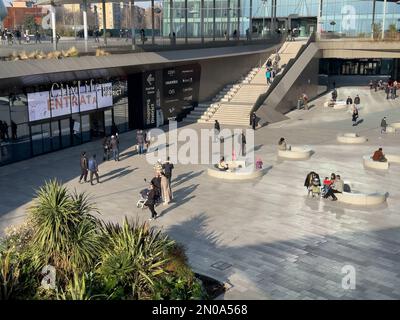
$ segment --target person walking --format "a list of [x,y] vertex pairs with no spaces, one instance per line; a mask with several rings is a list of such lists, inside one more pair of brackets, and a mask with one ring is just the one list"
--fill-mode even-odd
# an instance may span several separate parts
[[91,158],[90,158],[88,163],[88,167],[90,174],[90,182],[92,186],[93,184],[93,175],[97,176],[96,177],[97,183],[100,183],[99,179],[98,170],[98,165],[96,159],[96,154],[93,154]]
[[85,183],[87,182],[88,168],[88,161],[87,157],[86,152],[82,152],[81,154],[80,163],[81,173],[79,181],[80,184],[83,178]]
[[337,96],[338,96],[337,91],[335,88],[332,93],[332,100],[336,102]]
[[253,112],[250,118],[250,123],[252,127],[253,130],[256,130],[257,121],[257,117],[255,113],[256,112]]
[[170,162],[170,158],[168,155],[167,160],[163,165],[163,170],[165,174],[169,181],[169,185],[171,185],[172,177],[172,172],[174,168],[174,165]]
[[168,205],[172,199],[170,186],[169,181],[164,172],[161,172],[161,195],[163,200],[163,204],[166,205]]
[[110,156],[110,147],[111,149],[110,143],[110,139],[108,137],[104,137],[102,145],[103,147],[103,161],[109,160]]
[[385,116],[381,121],[381,126],[380,124],[381,128],[381,135],[382,133],[386,133],[387,124],[386,119],[386,118]]
[[155,210],[155,205],[158,197],[155,188],[155,186],[152,182],[150,185],[150,190],[147,196],[147,199],[144,205],[148,207],[151,213],[151,218],[148,220],[150,221],[156,219],[158,215],[156,211]]
[[360,98],[358,94],[357,94],[355,98],[354,99],[354,103],[356,106],[360,104]]
[[110,145],[112,150],[113,158],[115,161],[119,161],[119,147],[117,137],[113,135],[112,137],[111,135]]
[[144,139],[143,132],[142,130],[138,130],[136,134],[136,139],[138,146],[138,150],[139,154],[143,154],[144,152]]
[[268,68],[266,72],[266,76],[267,84],[271,84],[271,72],[269,68]]
[[357,125],[357,121],[358,117],[359,116],[357,107],[354,104],[353,109],[352,116],[353,126],[356,126]]
[[217,143],[219,135],[220,131],[220,125],[218,121],[219,120],[215,120],[214,127],[214,141],[216,141]]
[[304,93],[303,92],[302,97],[304,108],[306,110],[308,110],[309,109],[308,104],[308,96]]
[[246,155],[246,137],[244,131],[242,131],[239,137],[239,141],[241,145],[241,155],[244,156]]
[[349,95],[346,101],[346,105],[352,105],[353,103],[353,101],[351,97]]

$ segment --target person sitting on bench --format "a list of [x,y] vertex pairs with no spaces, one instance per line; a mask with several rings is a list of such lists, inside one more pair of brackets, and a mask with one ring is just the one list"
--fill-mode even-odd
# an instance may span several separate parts
[[218,165],[218,169],[222,171],[225,171],[229,169],[228,165],[225,161],[224,157],[221,157],[220,161]]
[[382,148],[379,148],[379,149],[375,151],[372,157],[373,162],[374,161],[383,162],[387,162],[387,160],[383,153]]

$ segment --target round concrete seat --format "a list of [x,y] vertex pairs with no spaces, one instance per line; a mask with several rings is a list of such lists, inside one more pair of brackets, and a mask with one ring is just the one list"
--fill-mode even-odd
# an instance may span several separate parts
[[263,176],[266,171],[267,168],[259,170],[257,170],[253,168],[247,168],[243,170],[238,170],[230,171],[232,170],[223,171],[214,166],[208,168],[207,172],[209,176],[220,179],[229,180],[246,180],[255,179],[260,177]]
[[359,136],[355,133],[345,133],[343,134],[339,134],[337,137],[337,141],[343,143],[352,144],[356,144],[363,143],[367,141],[366,137],[362,136]]
[[302,160],[309,159],[313,150],[310,147],[306,146],[301,146],[295,147],[291,146],[290,150],[279,150],[278,148],[278,156],[282,158],[297,160]]
[[337,100],[334,102],[333,109],[336,110],[342,110],[347,109],[348,105],[347,106],[346,101],[341,100]]
[[372,206],[381,204],[386,202],[387,197],[387,193],[377,192],[362,192],[358,189],[363,189],[367,187],[360,184],[353,184],[355,183],[344,181],[344,193],[335,193],[338,199],[338,201],[343,203],[362,206]]
[[384,170],[388,170],[389,168],[389,161],[385,162],[373,161],[370,155],[367,155],[363,156],[363,163],[364,167],[372,169]]
[[398,123],[392,123],[387,126],[386,131],[388,133],[396,133],[396,131],[400,130],[400,122],[396,122]]
[[385,154],[385,156],[389,163],[400,163],[400,155],[389,154]]

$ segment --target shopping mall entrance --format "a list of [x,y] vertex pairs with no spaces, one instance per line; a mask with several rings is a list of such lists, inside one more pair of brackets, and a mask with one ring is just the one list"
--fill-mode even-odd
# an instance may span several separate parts
[[89,114],[90,127],[91,137],[92,139],[103,138],[105,135],[105,124],[104,111],[103,110],[99,111],[93,112]]

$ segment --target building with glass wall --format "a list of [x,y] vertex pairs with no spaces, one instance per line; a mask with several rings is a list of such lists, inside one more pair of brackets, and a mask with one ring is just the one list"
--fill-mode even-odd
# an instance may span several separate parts
[[[397,1],[391,0],[386,1],[382,0],[221,0],[177,0],[172,2],[172,11],[170,6],[171,1],[167,0],[163,2],[164,11],[163,16],[163,36],[169,36],[172,22],[172,29],[178,37],[185,37],[185,19],[187,19],[187,37],[203,37],[211,38],[215,33],[215,37],[223,37],[226,31],[230,38],[236,29],[243,38],[247,30],[251,30],[253,36],[259,36],[278,29],[282,31],[290,29],[297,29],[300,36],[306,36],[316,31],[319,25],[321,33],[335,33],[348,36],[364,36],[371,33],[375,23],[375,32],[400,30],[400,6]],[[319,8],[321,13],[318,20]],[[202,10],[201,3],[205,3]],[[204,29],[202,34],[202,25]]]

